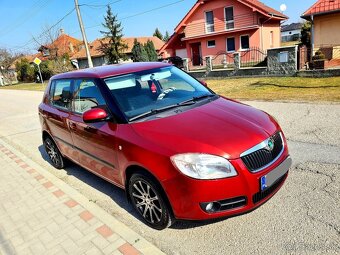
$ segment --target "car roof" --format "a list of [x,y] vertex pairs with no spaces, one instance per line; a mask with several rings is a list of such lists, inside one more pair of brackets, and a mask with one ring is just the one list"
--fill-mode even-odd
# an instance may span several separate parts
[[164,67],[171,66],[170,64],[159,62],[137,62],[133,63],[128,63],[112,65],[103,66],[78,70],[55,75],[51,78],[52,80],[57,79],[61,79],[84,78],[103,78],[120,75],[152,69]]

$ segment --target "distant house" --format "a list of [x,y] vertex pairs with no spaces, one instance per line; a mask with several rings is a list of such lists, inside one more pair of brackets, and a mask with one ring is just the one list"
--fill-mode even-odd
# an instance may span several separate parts
[[66,55],[69,57],[71,57],[80,50],[84,47],[83,42],[77,39],[66,34],[65,34],[63,29],[61,29],[60,32],[59,36],[51,43],[47,45],[41,45],[38,51],[41,53],[40,56],[42,59],[46,59],[64,56]]
[[[84,46],[83,42],[77,39],[66,34],[65,34],[63,29],[60,29],[60,33],[58,37],[51,43],[46,45],[41,45],[38,50],[38,53],[23,56],[19,58],[15,61],[16,62],[23,58],[27,59],[30,63],[33,63],[33,61],[36,57],[43,61],[45,60],[52,59],[56,57],[61,57],[66,55],[71,58],[75,54],[81,50]],[[13,64],[15,67],[15,63]]]
[[161,51],[163,57],[174,56],[191,59],[193,66],[200,66],[205,56],[213,56],[221,52],[226,52],[230,53],[240,51],[246,51],[253,47],[265,51],[270,48],[279,47],[281,42],[280,29],[280,22],[287,19],[288,17],[276,10],[271,8],[256,0],[198,0],[177,26],[174,33],[168,42],[162,47]]
[[281,28],[281,41],[284,42],[297,41],[300,39],[301,35],[301,29],[303,24],[301,23],[292,23],[288,25],[283,25]]
[[[142,44],[146,44],[148,40],[152,41],[155,47],[157,54],[161,48],[164,44],[164,42],[157,37],[127,37],[123,38],[123,40],[128,46],[128,48],[123,52],[125,53],[128,60],[125,61],[131,62],[132,60],[132,50],[134,43],[135,38],[136,40]],[[102,39],[97,39],[91,43],[89,44],[89,48],[92,59],[93,65],[95,66],[99,66],[108,64],[107,60],[101,50],[102,43],[105,43],[106,39],[100,38]],[[78,63],[80,69],[87,68],[88,66],[87,58],[85,49],[81,49],[78,53],[74,54],[72,58],[70,59],[75,59],[79,62]]]
[[311,6],[308,10],[303,13],[301,17],[307,20],[312,22],[312,36],[311,40],[312,46],[312,50],[313,54],[319,50],[324,54],[326,59],[328,60],[325,66],[330,67],[340,67],[340,4],[340,0],[318,0],[315,4]]

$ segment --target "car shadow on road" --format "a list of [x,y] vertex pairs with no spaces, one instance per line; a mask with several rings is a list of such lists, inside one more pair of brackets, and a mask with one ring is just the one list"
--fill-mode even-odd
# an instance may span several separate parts
[[[71,175],[95,189],[104,194],[108,196],[119,206],[138,220],[143,221],[139,215],[128,201],[126,197],[125,191],[92,173],[72,162],[69,162],[68,166],[63,169],[67,172],[67,175]],[[174,223],[170,228],[179,230],[200,227],[218,222],[226,219],[224,218],[220,219],[217,219],[201,221],[197,221],[179,220]],[[43,145],[39,145],[38,149],[42,157],[47,163],[52,164],[45,150]],[[102,206],[96,200],[91,198],[87,197],[90,201],[95,203],[99,206]],[[115,215],[111,212],[107,212],[113,215]],[[58,171],[57,169],[54,171]],[[70,185],[69,183],[66,184]]]

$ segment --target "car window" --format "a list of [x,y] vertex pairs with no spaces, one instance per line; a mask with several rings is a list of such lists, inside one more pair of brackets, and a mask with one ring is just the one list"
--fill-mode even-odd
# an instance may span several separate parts
[[94,82],[93,80],[82,79],[80,80],[76,80],[75,84],[74,95],[73,106],[73,110],[78,113],[82,113],[92,108],[105,105],[105,101],[98,88]]
[[52,105],[65,109],[70,109],[71,95],[72,97],[71,90],[71,80],[57,80],[52,83],[50,99]]
[[117,101],[120,108],[124,113],[126,117],[130,119],[149,111],[153,111],[164,108],[177,105],[190,99],[204,95],[212,95],[212,93],[200,83],[189,75],[174,67],[167,67],[161,68],[147,70],[124,75],[106,78],[104,81]]

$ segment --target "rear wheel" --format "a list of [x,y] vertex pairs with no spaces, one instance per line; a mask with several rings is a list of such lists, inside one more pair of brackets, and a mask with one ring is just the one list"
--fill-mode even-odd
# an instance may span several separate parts
[[150,178],[144,175],[140,174],[134,174],[129,181],[129,185],[128,189],[130,198],[134,207],[144,220],[146,224],[155,229],[160,230],[164,229],[170,226],[173,222],[173,218],[169,209],[160,191],[160,187]]
[[58,148],[54,142],[50,137],[46,137],[44,140],[44,146],[47,153],[51,161],[51,163],[55,168],[60,169],[61,169],[65,167],[65,160],[67,160],[63,157]]

